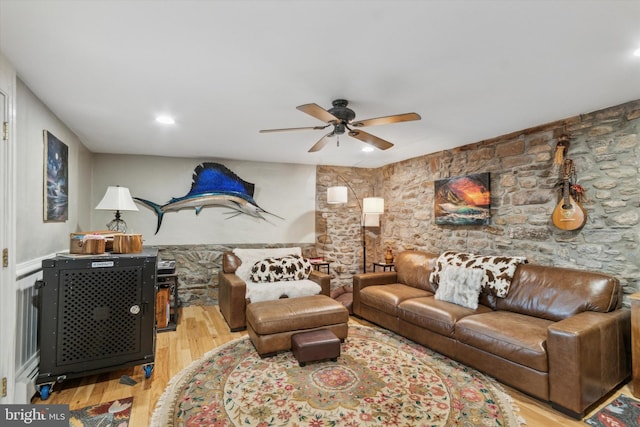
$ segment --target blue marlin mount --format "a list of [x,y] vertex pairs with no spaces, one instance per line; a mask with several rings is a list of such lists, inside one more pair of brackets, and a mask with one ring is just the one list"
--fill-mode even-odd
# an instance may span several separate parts
[[157,216],[157,226],[155,234],[157,234],[161,226],[164,214],[171,211],[176,211],[187,208],[194,208],[197,216],[205,206],[221,206],[231,208],[235,213],[231,217],[242,214],[246,214],[259,219],[265,219],[262,214],[269,214],[281,219],[284,219],[263,209],[253,200],[254,184],[243,180],[222,164],[205,162],[199,165],[194,169],[190,191],[183,197],[173,198],[163,205],[158,204],[135,196],[134,199],[152,209]]

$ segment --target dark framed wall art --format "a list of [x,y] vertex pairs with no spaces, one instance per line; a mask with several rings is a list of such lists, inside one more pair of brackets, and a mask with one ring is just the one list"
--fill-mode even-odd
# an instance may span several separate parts
[[438,180],[434,181],[434,213],[435,223],[441,225],[486,225],[490,223],[490,176],[488,172]]
[[50,132],[44,129],[44,186],[43,190],[44,196],[44,201],[43,218],[45,222],[65,222],[68,218],[68,147]]

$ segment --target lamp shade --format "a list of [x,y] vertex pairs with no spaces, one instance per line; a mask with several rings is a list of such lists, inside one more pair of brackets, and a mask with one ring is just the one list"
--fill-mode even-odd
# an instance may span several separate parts
[[334,186],[327,189],[327,203],[332,204],[347,203],[347,186]]
[[102,199],[98,204],[95,209],[100,210],[129,211],[138,211],[138,208],[132,198],[129,189],[125,187],[115,186],[109,186],[106,191]]
[[380,214],[363,214],[363,218],[362,225],[365,227],[379,227],[380,225]]
[[367,198],[363,198],[363,213],[370,214],[384,214],[384,199],[379,197],[369,197]]

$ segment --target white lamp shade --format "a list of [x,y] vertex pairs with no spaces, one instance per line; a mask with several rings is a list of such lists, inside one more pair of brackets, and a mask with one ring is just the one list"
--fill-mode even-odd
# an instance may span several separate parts
[[384,214],[384,199],[379,197],[369,197],[363,199],[363,213],[368,214]]
[[347,203],[347,186],[334,186],[327,189],[327,203],[332,204]]
[[363,213],[363,223],[362,225],[366,227],[379,227],[380,225],[380,214],[370,214],[365,213],[364,215]]
[[129,189],[125,187],[115,186],[109,186],[105,194],[102,199],[98,204],[95,209],[99,210],[128,211],[138,211],[138,208],[132,198]]

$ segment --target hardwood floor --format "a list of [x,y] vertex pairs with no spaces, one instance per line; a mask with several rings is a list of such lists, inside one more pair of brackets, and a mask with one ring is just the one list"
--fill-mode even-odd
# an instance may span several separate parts
[[[141,365],[104,374],[85,377],[56,384],[46,404],[68,404],[71,410],[126,397],[135,396],[130,427],[148,426],[156,404],[171,378],[194,361],[199,359],[208,351],[231,340],[244,336],[246,332],[231,333],[217,306],[190,306],[182,309],[177,331],[157,333],[155,366],[151,377],[146,380]],[[585,426],[583,422],[569,417],[552,409],[549,405],[527,396],[509,387],[503,386],[520,409],[519,414],[525,419],[528,427],[546,426]],[[630,382],[612,394],[602,406],[622,393],[631,396]],[[138,383],[133,386],[126,385],[119,382],[122,375],[128,375]],[[37,395],[31,403],[45,403]],[[361,324],[371,325],[367,322],[353,317],[353,320]]]

